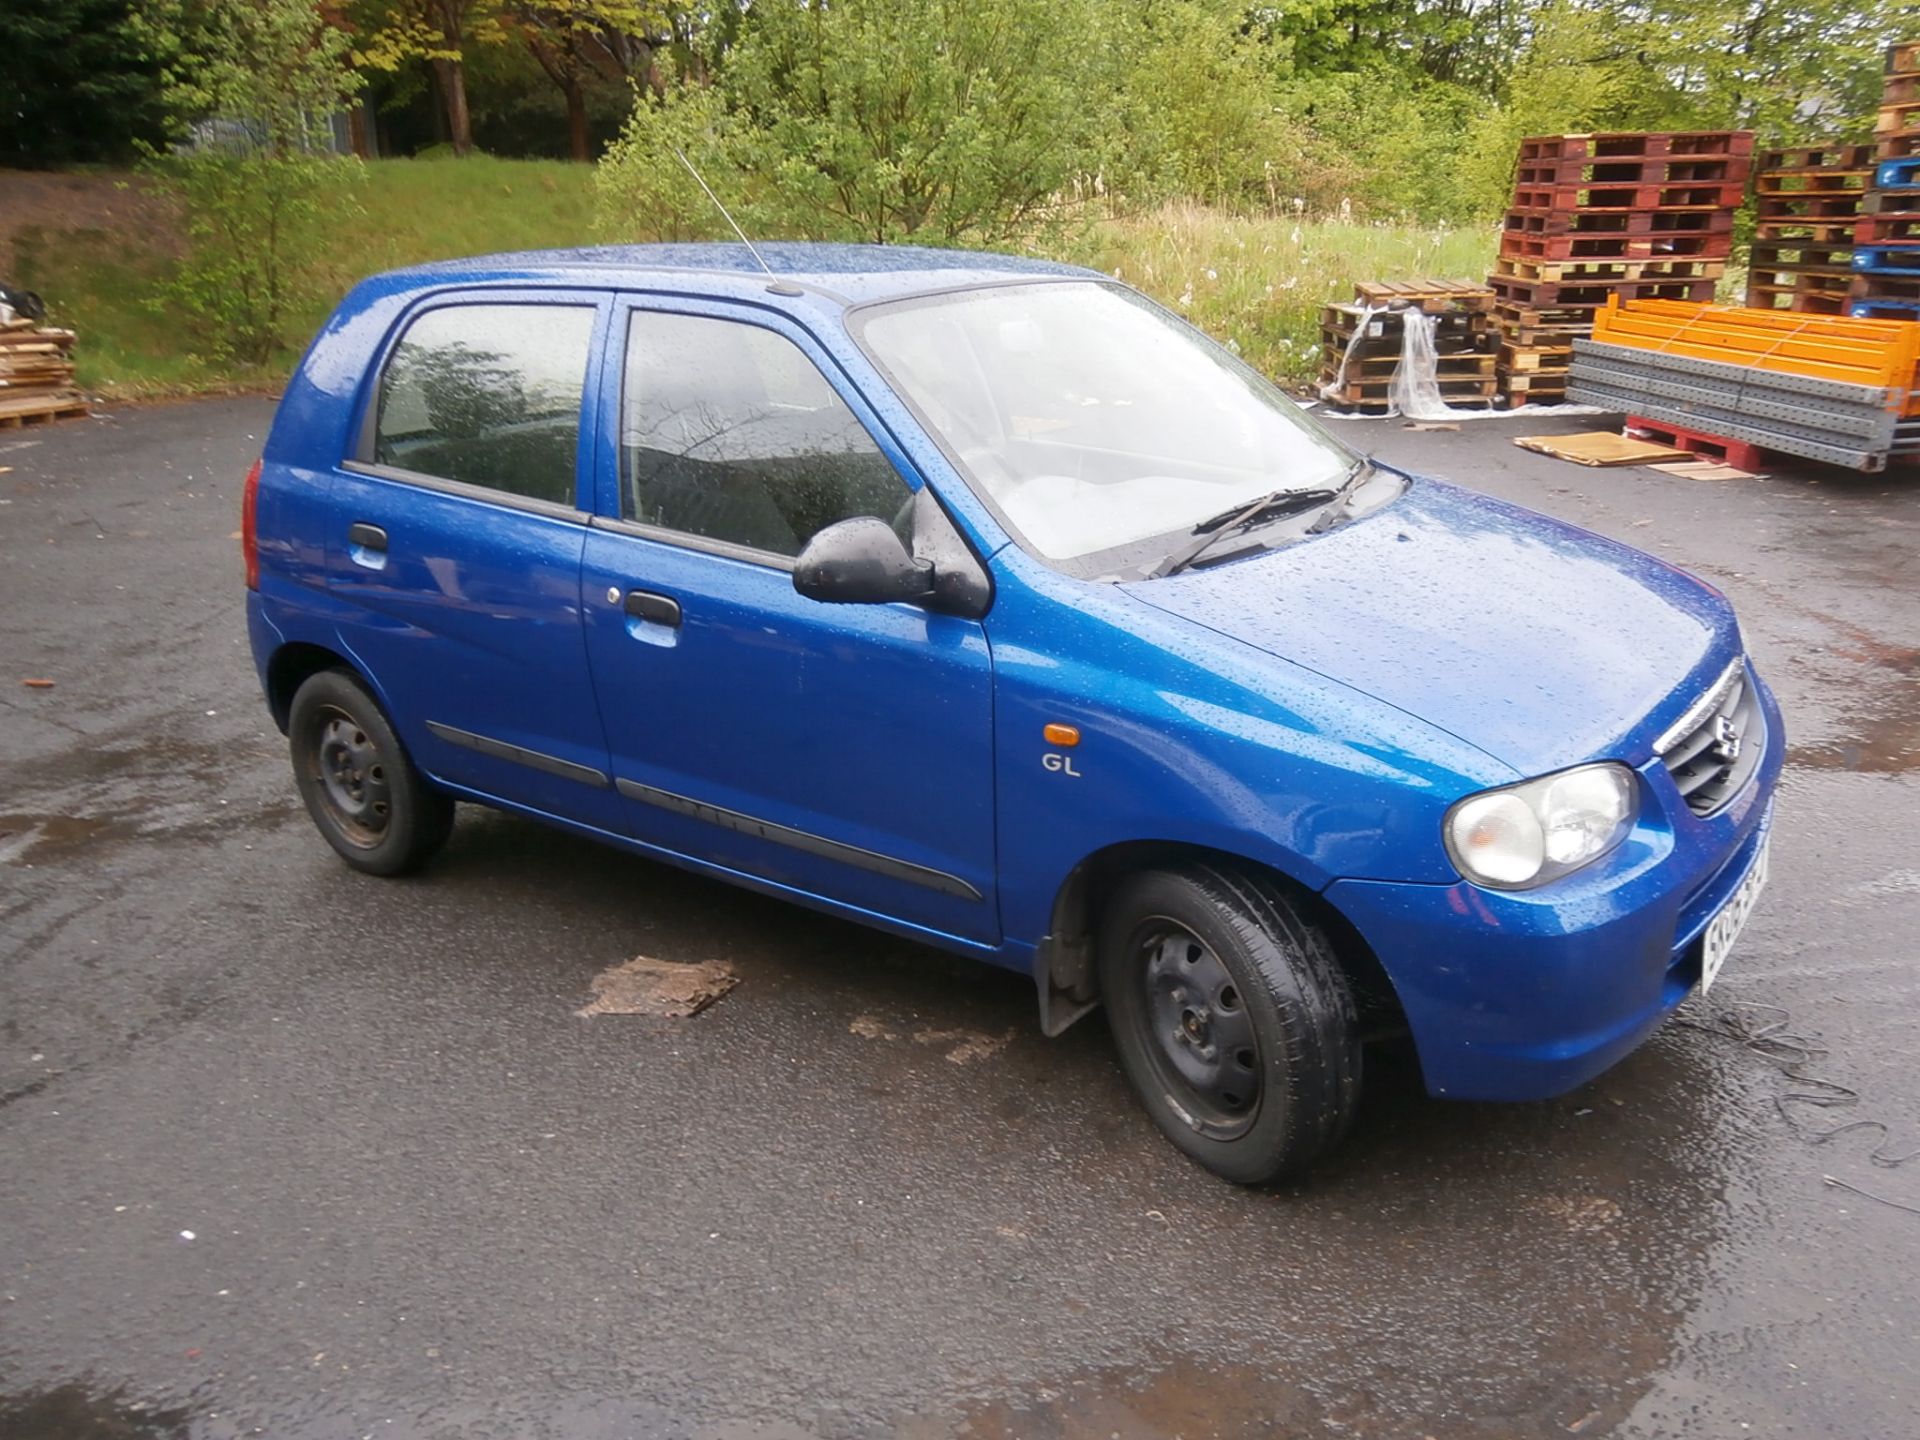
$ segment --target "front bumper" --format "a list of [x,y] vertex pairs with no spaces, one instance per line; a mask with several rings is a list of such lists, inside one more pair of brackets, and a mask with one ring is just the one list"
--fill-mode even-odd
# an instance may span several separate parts
[[1763,684],[1761,694],[1767,721],[1766,755],[1750,782],[1723,810],[1703,820],[1688,811],[1658,758],[1641,767],[1642,816],[1622,847],[1594,866],[1532,892],[1498,892],[1461,882],[1446,886],[1341,879],[1327,889],[1327,898],[1356,926],[1392,979],[1412,1031],[1427,1086],[1434,1095],[1477,1100],[1540,1100],[1566,1092],[1603,1072],[1641,1043],[1698,984],[1706,924],[1744,879],[1766,841],[1786,742],[1777,706]]

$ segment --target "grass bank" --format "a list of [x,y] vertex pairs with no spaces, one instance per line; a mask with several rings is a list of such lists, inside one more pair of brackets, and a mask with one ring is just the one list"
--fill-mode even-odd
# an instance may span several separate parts
[[[1354,280],[1484,276],[1495,246],[1493,231],[1306,218],[1245,218],[1194,207],[1171,207],[1144,215],[1089,223],[1046,242],[1044,252],[1111,273],[1160,299],[1240,350],[1250,362],[1283,381],[1304,381],[1317,365],[1318,312],[1326,302],[1350,299]],[[78,330],[81,384],[118,396],[277,387],[292,357],[258,371],[217,366],[204,358],[192,328],[153,301],[180,248],[149,208],[139,225],[126,224],[124,207],[76,203],[64,224],[32,226],[14,235],[14,279],[46,296],[55,320]],[[362,275],[401,265],[474,253],[586,243],[594,238],[592,171],[584,165],[476,158],[372,161],[358,192],[359,214],[334,221],[323,283],[289,328],[305,335],[318,328],[340,293]],[[100,177],[108,192],[125,178]]]

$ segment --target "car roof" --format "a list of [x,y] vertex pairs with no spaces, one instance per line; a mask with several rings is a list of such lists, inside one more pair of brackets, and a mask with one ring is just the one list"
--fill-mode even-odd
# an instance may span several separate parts
[[[1039,278],[1106,279],[1099,272],[1038,258],[999,253],[898,245],[791,242],[765,242],[756,247],[776,276],[843,307],[928,293]],[[655,289],[701,275],[725,282],[729,291],[764,274],[746,247],[738,242],[622,245],[503,253],[429,263],[392,272],[382,278],[385,289],[428,288],[443,284],[500,283],[569,283],[592,287],[611,284]]]

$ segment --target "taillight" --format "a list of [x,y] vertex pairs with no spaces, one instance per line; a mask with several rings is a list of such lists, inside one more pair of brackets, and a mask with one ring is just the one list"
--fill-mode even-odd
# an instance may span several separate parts
[[247,474],[243,488],[241,524],[241,538],[246,584],[249,589],[258,589],[259,563],[256,520],[258,492],[262,469],[262,461],[257,459]]

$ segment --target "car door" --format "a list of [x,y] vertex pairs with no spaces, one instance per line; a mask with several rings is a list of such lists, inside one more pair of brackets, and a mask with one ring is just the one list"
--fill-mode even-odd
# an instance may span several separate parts
[[663,301],[621,307],[613,327],[601,402],[612,444],[603,447],[601,507],[589,533],[583,572],[587,649],[608,733],[612,768],[635,837],[743,875],[929,931],[990,945],[999,937],[994,875],[990,649],[980,622],[906,605],[822,604],[794,592],[793,560],[813,532],[860,513],[906,522],[920,479],[825,354],[801,328],[764,310]]
[[590,377],[612,306],[607,295],[489,290],[435,297],[405,317],[369,388],[355,454],[343,463],[332,482],[327,564],[342,645],[373,680],[413,758],[435,777],[496,799],[617,832],[621,819],[608,774],[607,748],[586,662],[579,590],[593,447],[581,441],[583,410],[591,421]]

